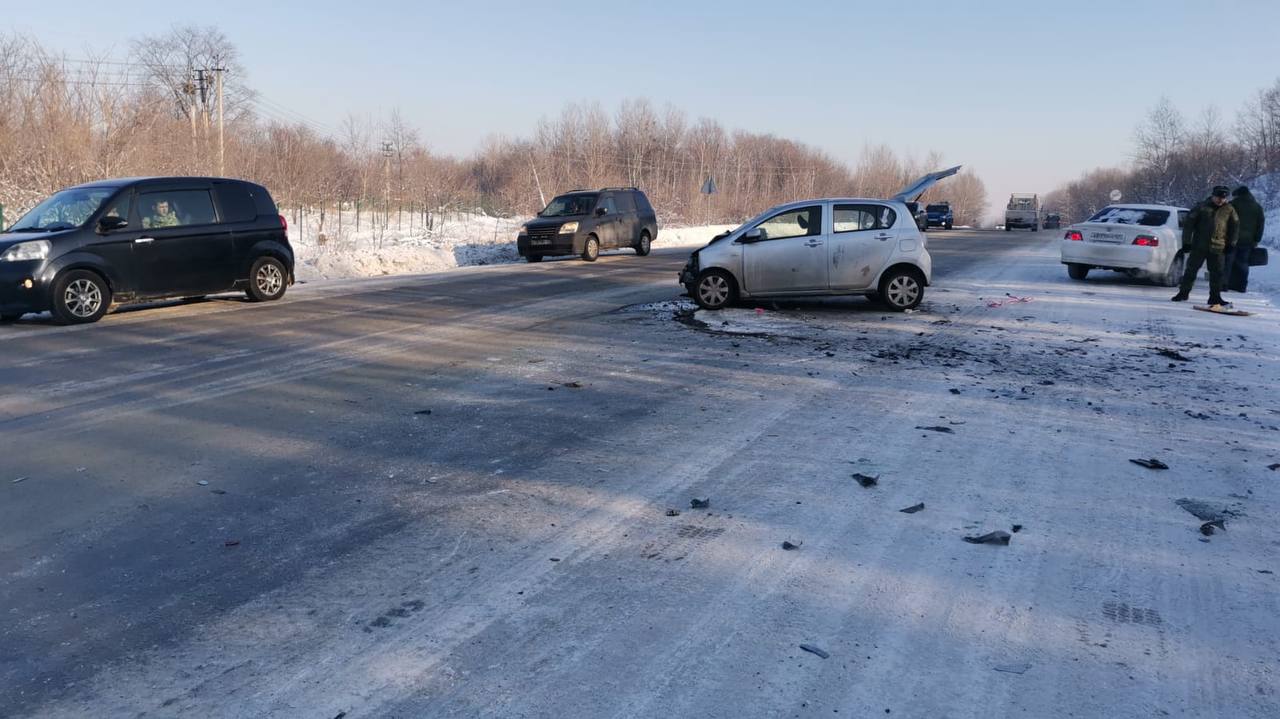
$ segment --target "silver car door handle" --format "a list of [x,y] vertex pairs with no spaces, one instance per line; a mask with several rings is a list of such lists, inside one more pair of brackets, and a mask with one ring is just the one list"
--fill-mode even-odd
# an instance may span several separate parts
[[892,238],[892,235],[882,234],[883,235],[878,235],[875,237],[879,240],[884,241],[888,240]]
[[820,247],[823,243],[819,241],[811,241],[804,244],[808,247],[812,248],[815,247]]
[[134,244],[148,244],[154,242],[154,238],[148,237],[141,237],[134,240]]

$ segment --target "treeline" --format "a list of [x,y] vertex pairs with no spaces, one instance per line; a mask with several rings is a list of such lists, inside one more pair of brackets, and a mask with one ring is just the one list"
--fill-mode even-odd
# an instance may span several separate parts
[[[0,199],[9,218],[60,187],[107,177],[161,174],[219,174],[247,178],[268,186],[286,211],[319,216],[321,230],[342,235],[347,229],[432,226],[441,213],[481,210],[497,215],[530,214],[559,191],[615,185],[636,185],[646,191],[666,224],[743,220],[771,205],[804,197],[843,195],[886,197],[917,176],[944,165],[936,152],[922,160],[901,157],[887,147],[869,145],[852,167],[812,147],[775,136],[727,130],[711,119],[692,120],[676,109],[659,110],[646,100],[625,101],[612,115],[597,105],[567,107],[557,118],[542,120],[527,138],[491,138],[470,158],[435,154],[397,111],[382,119],[351,115],[336,128],[322,126],[251,90],[235,47],[215,29],[179,27],[166,35],[135,40],[128,62],[52,54],[31,38],[0,34]],[[986,208],[986,188],[976,175],[966,172],[941,184],[932,197],[952,200],[958,224],[978,224]],[[212,68],[224,68],[224,125],[220,144]],[[709,178],[717,192],[701,192]]]
[[1239,110],[1231,123],[1225,122],[1217,110],[1209,108],[1193,121],[1188,121],[1168,99],[1160,99],[1134,131],[1132,162],[1126,166],[1093,170],[1046,196],[1045,206],[1050,211],[1061,211],[1066,221],[1082,221],[1110,203],[1110,195],[1113,190],[1121,191],[1123,202],[1169,204],[1189,207],[1204,199],[1214,185],[1238,186],[1262,175],[1280,171],[1280,79],[1276,84],[1260,91]]

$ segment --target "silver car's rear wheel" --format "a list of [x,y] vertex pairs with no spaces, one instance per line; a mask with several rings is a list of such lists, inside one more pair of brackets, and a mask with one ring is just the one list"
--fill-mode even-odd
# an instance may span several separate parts
[[719,310],[731,302],[736,292],[732,279],[725,272],[714,270],[703,274],[694,287],[694,299],[701,308],[709,310]]
[[879,294],[882,301],[892,309],[898,311],[903,311],[917,307],[923,296],[923,281],[917,273],[906,269],[892,270],[882,281]]

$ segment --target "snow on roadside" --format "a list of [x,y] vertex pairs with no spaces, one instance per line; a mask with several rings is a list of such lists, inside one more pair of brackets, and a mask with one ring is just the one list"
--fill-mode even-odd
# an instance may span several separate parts
[[[289,236],[297,254],[297,275],[303,281],[429,273],[467,266],[520,262],[515,240],[520,227],[529,218],[502,218],[475,212],[444,216],[431,229],[403,224],[397,230],[394,221],[387,229],[373,228],[367,216],[360,231],[355,231],[355,214],[348,212],[343,216],[343,231],[336,233],[336,217],[328,216],[323,241],[317,217],[308,217],[300,226],[290,225]],[[700,246],[719,233],[732,228],[729,224],[661,229],[653,245],[655,249]]]

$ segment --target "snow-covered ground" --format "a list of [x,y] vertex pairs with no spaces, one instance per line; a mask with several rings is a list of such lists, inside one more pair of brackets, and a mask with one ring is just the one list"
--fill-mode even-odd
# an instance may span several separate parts
[[[354,213],[345,212],[341,232],[333,215],[326,218],[326,231],[322,233],[318,226],[318,215],[308,215],[301,227],[290,225],[289,235],[298,257],[297,274],[301,281],[432,273],[457,267],[521,262],[515,242],[519,227],[530,218],[495,217],[476,212],[444,215],[430,232],[417,223],[411,230],[406,219],[399,230],[394,220],[386,230],[375,226],[366,213],[361,229],[356,232]],[[731,225],[713,225],[685,228],[660,228],[654,248],[699,246]],[[324,243],[317,240],[321,234],[326,236]]]
[[[404,397],[342,411],[349,432],[413,433],[415,452],[370,451],[354,461],[334,460],[331,428],[301,445],[327,482],[368,506],[394,503],[406,528],[344,555],[318,558],[312,574],[204,621],[198,632],[96,676],[42,715],[306,716],[747,717],[799,716],[1280,717],[1280,481],[1280,312],[1259,296],[1233,298],[1254,317],[1221,317],[1169,302],[1170,291],[1103,272],[1081,283],[1067,279],[1051,240],[1029,236],[1025,246],[940,278],[917,313],[889,314],[859,298],[761,304],[718,313],[694,313],[671,286],[620,285],[488,311],[487,319],[393,333],[385,325],[326,349],[337,370],[309,370],[307,352],[272,359],[283,395],[353,383],[381,392],[367,367],[405,367]],[[499,278],[572,272],[575,265],[468,269]],[[337,281],[299,287],[294,302],[331,299]],[[555,445],[556,418],[599,429]],[[1008,545],[973,545],[962,537],[1008,532]],[[411,413],[429,399],[436,425],[428,433]],[[461,461],[472,440],[484,447],[483,461]],[[1153,457],[1169,466],[1161,471],[1131,463]],[[690,510],[690,497],[711,497],[707,510]],[[854,473],[879,479],[861,487]]]

